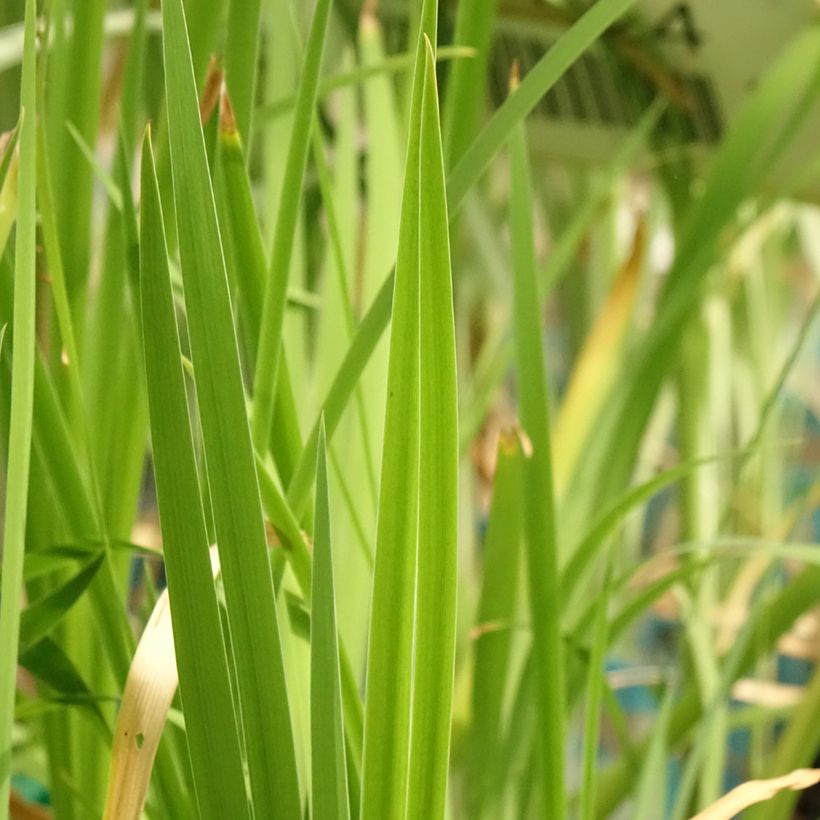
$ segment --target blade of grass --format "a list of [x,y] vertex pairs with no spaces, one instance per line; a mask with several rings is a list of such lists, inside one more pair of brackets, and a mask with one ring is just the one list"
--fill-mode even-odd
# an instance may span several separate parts
[[[425,48],[421,34],[417,46],[398,247],[389,357],[388,382],[367,666],[361,820],[380,820],[406,817],[415,605],[416,563],[419,516],[419,435],[420,412],[419,361],[419,269],[420,145],[425,67]],[[422,12],[426,24],[421,28],[435,38],[436,3],[426,0]]]
[[[394,85],[387,76],[373,75],[363,84],[362,97],[364,124],[369,138],[364,170],[366,186],[364,238],[364,259],[361,265],[361,282],[357,303],[360,315],[372,303],[394,264],[400,220],[404,141]],[[375,15],[363,9],[359,29],[359,48],[363,67],[367,68],[382,62],[385,53],[382,30]],[[383,338],[374,350],[361,381],[364,394],[382,404],[386,391],[388,352],[387,340]],[[378,453],[383,434],[383,419],[379,414],[370,420],[371,449]]]
[[22,121],[20,126],[18,208],[15,251],[13,334],[10,424],[6,475],[9,479],[6,489],[3,530],[2,580],[0,590],[0,815],[7,816],[10,790],[12,738],[26,527],[27,504],[31,455],[36,334],[35,319],[36,209],[36,7],[34,0],[27,0],[25,14],[25,42],[20,102]]
[[503,146],[511,134],[564,72],[633,4],[635,0],[600,0],[591,7],[546,53],[527,74],[518,87],[498,109],[485,127],[466,149],[448,177],[448,200],[452,218],[468,190],[479,178],[491,160]]
[[[394,291],[394,275],[390,275],[384,282],[366,315],[359,324],[357,331],[322,404],[327,434],[330,439],[338,426],[348,402],[361,375],[390,320]],[[288,488],[287,497],[296,515],[301,515],[309,497],[312,480],[309,464],[317,452],[319,424],[317,420],[308,436]]]
[[85,288],[87,281],[91,251],[91,220],[93,188],[93,176],[73,137],[66,128],[67,121],[73,123],[85,144],[92,146],[96,144],[100,112],[99,102],[102,73],[102,49],[106,3],[102,0],[90,0],[83,3],[72,2],[74,22],[64,55],[67,63],[49,67],[51,105],[47,111],[49,124],[53,137],[49,141],[49,153],[55,173],[54,184],[55,200],[68,293],[74,312],[82,315]]
[[453,40],[456,44],[475,48],[474,59],[456,61],[452,68],[447,82],[443,122],[446,166],[450,168],[459,160],[474,136],[482,115],[485,103],[488,65],[498,0],[472,0],[472,2],[460,2],[457,7],[455,29]]
[[344,735],[332,557],[331,533],[324,431],[320,428],[317,468],[314,534],[314,562],[312,583],[311,630],[310,642],[311,662],[312,816],[318,820],[346,820],[350,817]]
[[597,602],[594,621],[592,647],[589,658],[586,688],[586,700],[584,716],[582,774],[580,820],[593,820],[594,816],[601,717],[601,708],[605,684],[605,663],[608,644],[608,610],[610,591],[611,560],[608,556],[600,597]]
[[174,645],[186,724],[188,745],[201,817],[249,817],[238,728],[231,692],[228,665],[214,587],[182,369],[160,201],[150,140],[147,132],[142,154],[141,257],[141,295],[145,361],[153,445],[153,460],[170,600],[173,610]]
[[63,702],[72,702],[81,706],[90,717],[96,731],[100,733],[105,743],[111,745],[112,733],[105,717],[95,696],[72,661],[52,638],[45,638],[39,642],[21,651],[19,657],[20,665],[49,687],[50,691]]
[[[619,0],[619,6],[605,0],[592,9],[588,16],[595,12],[591,20],[582,19],[564,36],[560,59],[552,59],[536,74],[532,70],[519,89],[526,85],[526,101],[519,100],[498,119],[501,109],[471,144],[468,152],[484,158],[487,163],[503,145],[509,134],[568,67],[597,37],[609,23],[601,20],[601,14],[608,14],[612,20],[616,19],[633,0]],[[322,411],[325,415],[327,435],[331,439],[344,409],[362,372],[369,361],[389,321],[394,279],[392,274],[385,280],[360,324],[356,335],[323,402]],[[313,474],[318,434],[318,416],[306,440],[305,446],[288,487],[288,496],[297,515],[308,497]],[[483,171],[484,165],[463,162],[469,158],[467,154],[447,178],[447,199],[450,219],[455,215],[468,191]],[[628,139],[618,157],[623,162],[637,149],[659,112],[654,109],[642,122],[632,139]],[[544,59],[557,49],[557,44]]]
[[556,489],[559,497],[579,457],[584,443],[606,397],[608,389],[616,375],[622,358],[624,340],[630,327],[634,307],[638,294],[647,241],[645,221],[640,216],[635,232],[632,247],[616,276],[607,300],[589,331],[574,364],[555,422],[555,439]]
[[284,321],[286,292],[301,197],[302,184],[310,148],[310,137],[326,30],[332,0],[318,0],[314,13],[304,57],[279,206],[277,214],[269,276],[265,290],[259,345],[254,377],[253,434],[256,448],[261,454],[267,451],[274,414],[275,388],[278,375],[282,332]]
[[674,700],[672,686],[665,693],[656,719],[652,728],[652,737],[639,776],[633,817],[637,820],[652,820],[660,815],[665,816],[667,791],[666,786],[666,772],[669,741],[669,728]]
[[163,5],[164,48],[170,146],[182,269],[198,401],[217,541],[222,565],[232,643],[238,670],[238,692],[254,809],[259,816],[301,818],[301,804],[275,600],[246,411],[224,261],[211,186],[181,0],[167,0]]
[[[346,71],[339,72],[320,78],[317,94],[319,100],[342,88],[360,84],[366,84],[381,75],[388,75],[413,69],[415,55],[411,53],[392,54],[385,57],[382,52],[378,58]],[[282,96],[258,107],[254,123],[255,127],[259,127],[282,116],[291,110],[296,102],[296,94]],[[437,50],[436,59],[440,61],[471,59],[476,56],[476,50],[470,47],[458,46],[443,46]],[[367,37],[361,29],[376,22],[371,11],[363,9],[360,25],[360,34]]]
[[[242,335],[248,367],[252,368],[256,361],[261,326],[267,263],[245,159],[245,155],[228,93],[224,91],[220,98],[219,141],[218,164],[222,185],[217,186],[217,194],[225,199],[223,210],[227,217],[224,229],[231,237],[231,251],[226,261],[235,268],[232,278],[237,287]],[[275,415],[277,422],[272,433],[271,448],[282,481],[289,481],[301,450],[301,436],[285,351],[283,351],[280,373],[277,386]]]
[[418,544],[414,668],[407,817],[420,819],[444,817],[448,775],[455,650],[458,506],[458,451],[456,358],[451,263],[443,160],[433,48],[425,33],[425,71],[421,121],[419,186],[422,194],[419,209],[420,248],[419,252],[420,416]]
[[518,590],[521,547],[521,458],[520,441],[517,435],[503,434],[499,439],[496,471],[493,483],[493,495],[484,547],[484,561],[482,571],[482,585],[477,615],[472,698],[472,734],[469,765],[468,796],[469,817],[497,816],[499,792],[502,786],[505,761],[502,740],[502,710],[509,668],[511,635],[509,629],[482,631],[482,625],[510,623],[514,616],[516,594]]
[[533,654],[537,684],[536,712],[537,726],[536,734],[544,780],[542,797],[546,816],[561,818],[565,812],[564,777],[564,714],[565,694],[562,640],[560,630],[561,609],[549,418],[549,402],[535,263],[531,180],[524,127],[520,122],[514,130],[510,142],[511,188],[510,197],[510,223],[513,258],[514,290],[514,322],[519,410],[522,426],[532,445],[532,454],[525,459],[522,501],[524,505],[524,529],[527,546],[531,618],[533,626]]
[[[295,577],[305,600],[309,600],[312,588],[311,569],[311,559],[295,518],[282,497],[272,477],[261,462],[261,458],[257,455],[261,494],[265,510],[275,527],[281,527],[280,531],[290,548],[288,554]],[[363,727],[362,706],[357,683],[344,645],[340,640],[339,649],[344,720],[348,757],[348,783],[351,788],[351,797],[361,766]]]
[[[327,221],[330,242],[332,266],[336,275],[335,282],[344,331],[350,341],[355,331],[355,320],[349,283],[351,279],[342,240],[342,232],[333,194],[330,172],[325,155],[325,148],[318,128],[314,127],[312,135],[314,162]],[[357,385],[354,391],[357,419],[361,436],[367,487],[371,494],[374,507],[377,503],[377,485],[376,470],[371,449],[371,437],[367,409],[361,385]]]
[[618,498],[598,515],[587,532],[573,549],[571,555],[562,572],[562,593],[567,601],[572,601],[577,584],[597,554],[600,546],[630,511],[663,489],[680,480],[703,465],[714,463],[720,457],[708,457],[684,462],[667,470],[632,488]]
[[19,155],[13,146],[9,146],[3,158],[2,178],[3,182],[0,192],[0,253],[5,250],[12,227],[17,217],[18,195],[17,182],[19,161]]
[[22,653],[49,635],[84,593],[93,580],[104,559],[100,556],[90,561],[74,575],[69,577],[66,581],[32,602],[21,612],[19,647]]
[[261,11],[260,0],[231,0],[229,4],[225,50],[225,81],[233,101],[238,128],[243,144],[250,148],[256,85],[256,74]]

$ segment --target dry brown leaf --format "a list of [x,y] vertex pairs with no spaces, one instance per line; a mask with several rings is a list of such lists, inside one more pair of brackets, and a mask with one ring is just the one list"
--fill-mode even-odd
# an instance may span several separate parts
[[798,769],[780,777],[763,780],[752,780],[738,786],[711,806],[695,816],[691,820],[729,820],[750,806],[769,800],[783,790],[803,790],[820,782],[820,769]]

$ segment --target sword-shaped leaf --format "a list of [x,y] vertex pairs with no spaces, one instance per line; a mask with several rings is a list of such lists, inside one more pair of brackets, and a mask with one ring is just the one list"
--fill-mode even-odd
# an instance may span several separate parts
[[312,817],[316,820],[348,820],[350,813],[348,794],[337,628],[332,555],[329,501],[324,429],[320,429],[316,482],[316,499],[314,525],[314,559],[312,581],[311,627],[310,641],[311,661],[311,739],[312,761]]
[[275,598],[246,409],[224,259],[199,116],[196,90],[181,0],[166,0],[162,5],[167,112],[181,265],[207,472],[226,595],[229,627],[238,675],[238,694],[254,811],[257,816],[300,818],[302,813]]
[[458,447],[456,366],[452,279],[444,171],[434,59],[431,43],[427,39],[420,144],[420,342],[420,401],[419,530],[413,702],[407,815],[411,818],[440,818],[444,816],[449,756],[455,645],[458,494]]
[[142,180],[140,277],[147,388],[153,447],[153,461],[162,532],[180,689],[186,721],[188,746],[201,817],[249,817],[237,721],[231,695],[228,664],[218,610],[189,417],[160,202],[149,135],[145,138],[142,157]]

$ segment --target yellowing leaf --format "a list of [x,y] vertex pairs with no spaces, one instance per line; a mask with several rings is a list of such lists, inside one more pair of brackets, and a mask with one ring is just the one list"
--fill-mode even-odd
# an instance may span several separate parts
[[561,405],[553,434],[556,491],[560,495],[573,471],[575,463],[603,400],[608,393],[620,358],[622,345],[632,313],[638,288],[640,270],[646,247],[646,231],[642,218],[638,223],[630,253],[618,273],[607,301],[590,331],[573,369],[568,388]]
[[768,800],[785,790],[801,790],[806,789],[820,782],[820,769],[798,769],[780,777],[763,780],[752,780],[738,786],[711,806],[696,815],[692,820],[730,820],[748,807]]

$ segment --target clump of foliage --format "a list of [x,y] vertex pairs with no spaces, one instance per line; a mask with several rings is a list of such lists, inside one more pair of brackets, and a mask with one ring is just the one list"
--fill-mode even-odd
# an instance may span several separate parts
[[[621,61],[625,20],[641,31],[630,0],[598,0],[580,15],[561,11],[562,35],[520,78],[515,69],[502,105],[489,111],[489,54],[502,3],[460,0],[453,15],[434,0],[400,7],[399,46],[387,51],[378,3],[271,0],[140,0],[114,8],[103,0],[12,3],[0,34],[0,113],[9,128],[0,156],[0,434],[4,452],[2,588],[0,592],[0,812],[50,812],[55,818],[282,818],[603,817],[627,807],[628,817],[685,817],[715,802],[727,788],[730,737],[751,737],[740,777],[773,776],[811,765],[820,744],[820,673],[812,673],[792,700],[763,698],[779,641],[820,603],[820,565],[806,524],[818,498],[816,476],[794,472],[808,451],[804,420],[816,407],[811,355],[820,271],[817,210],[789,199],[796,180],[773,172],[808,118],[820,78],[820,28],[808,27],[774,61],[705,162],[695,161],[672,125],[686,116],[660,85],[608,160],[590,169],[543,158],[531,112],[575,61],[594,49]],[[633,719],[612,666],[639,651],[648,624],[673,629],[673,644],[654,651],[641,693],[651,705],[651,724]],[[785,791],[754,816],[787,818],[810,773],[777,781]]]

